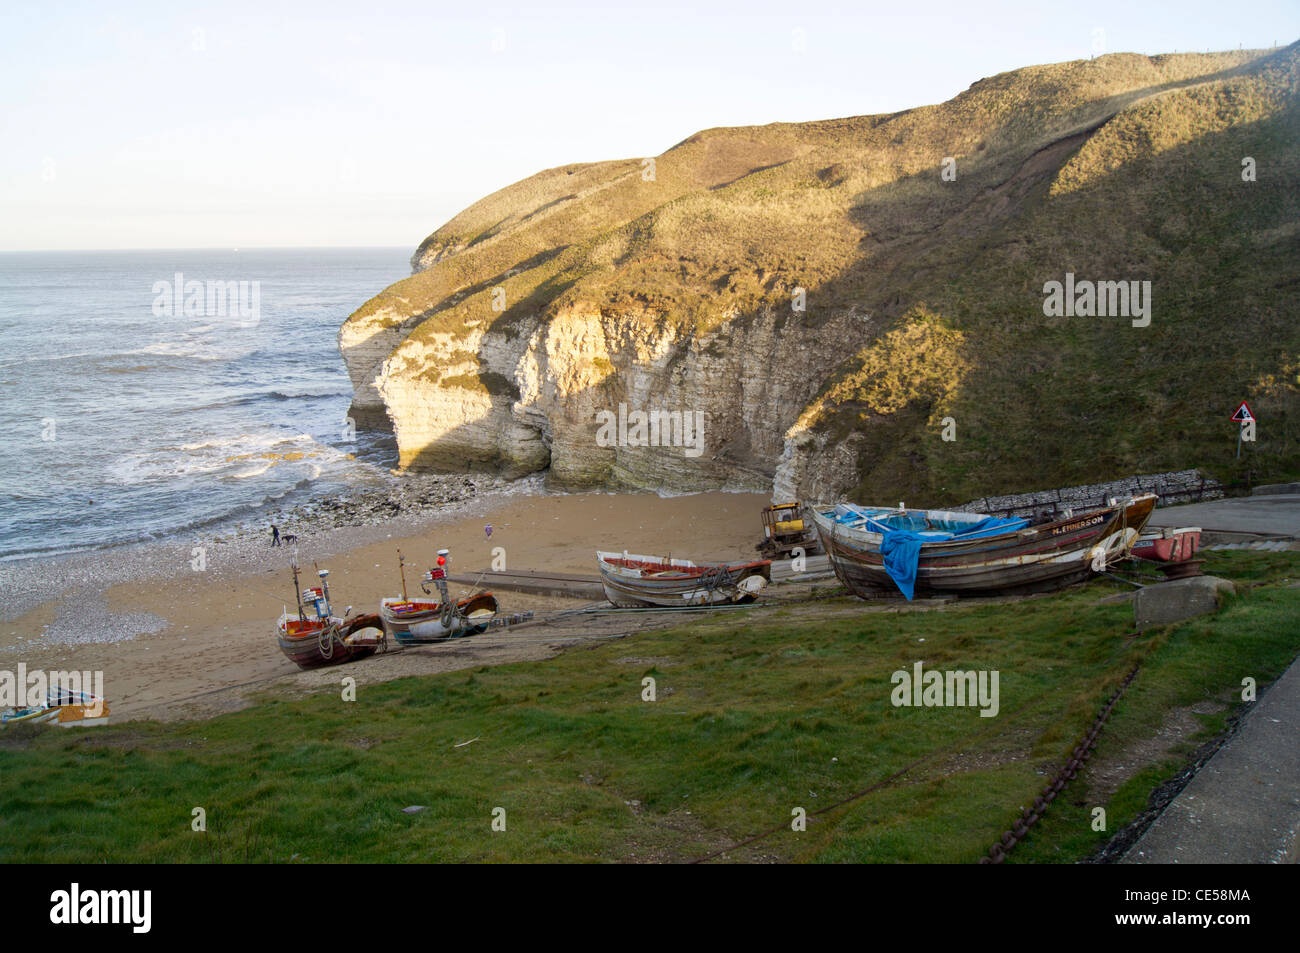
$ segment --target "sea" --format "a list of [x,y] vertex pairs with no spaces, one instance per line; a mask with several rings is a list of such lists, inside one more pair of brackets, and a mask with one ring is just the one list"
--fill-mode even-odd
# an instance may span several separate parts
[[383,484],[396,460],[391,437],[355,431],[347,417],[352,391],[336,341],[340,324],[367,299],[410,273],[408,248],[256,249],[0,253],[0,559],[37,557],[160,538],[225,524],[254,523],[292,504]]

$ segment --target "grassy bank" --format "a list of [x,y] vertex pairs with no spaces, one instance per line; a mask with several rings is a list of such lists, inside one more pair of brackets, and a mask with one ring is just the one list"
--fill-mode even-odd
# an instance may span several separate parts
[[[1203,718],[1203,737],[1221,728],[1247,674],[1266,685],[1300,652],[1300,590],[1289,583],[1300,571],[1300,554],[1210,553],[1206,569],[1245,584],[1216,616],[1133,637],[1129,604],[1099,604],[1116,586],[1104,582],[1018,603],[969,605],[930,611],[884,612],[847,599],[738,614],[567,652],[552,660],[398,681],[362,689],[355,703],[330,693],[294,700],[270,697],[242,713],[180,725],[131,724],[81,732],[6,729],[0,736],[0,859],[8,861],[558,861],[695,858],[782,824],[784,829],[725,857],[801,861],[975,861],[1033,797],[1134,662],[1145,658],[1144,669],[1111,718],[1093,764],[1121,753],[1157,730],[1170,710],[1210,700],[1219,710]],[[1000,712],[984,719],[977,708],[893,707],[890,674],[918,661],[928,669],[988,669],[1000,672]],[[1082,859],[1110,835],[1089,829],[1089,774],[1084,774],[1012,856],[1018,861]],[[1193,737],[1120,786],[1106,802],[1110,833],[1144,806],[1147,793],[1197,741]],[[815,814],[909,766],[907,774],[840,808]],[[810,814],[806,833],[788,830],[796,806]],[[656,679],[657,702],[641,701],[645,677]],[[195,807],[206,811],[207,832],[191,831]],[[505,808],[506,831],[492,832],[493,808]]]

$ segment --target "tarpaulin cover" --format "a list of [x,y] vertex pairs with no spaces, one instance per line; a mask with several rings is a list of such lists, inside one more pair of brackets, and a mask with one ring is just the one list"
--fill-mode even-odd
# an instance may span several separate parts
[[908,600],[913,598],[922,544],[938,541],[975,539],[1014,532],[1028,525],[1028,520],[987,516],[974,522],[929,516],[927,511],[900,512],[884,510],[871,510],[842,505],[836,509],[834,517],[838,522],[851,523],[882,535],[881,550],[885,570]]
[[926,539],[920,534],[904,530],[886,530],[883,535],[881,549],[885,569],[901,591],[909,601],[913,598],[921,547]]

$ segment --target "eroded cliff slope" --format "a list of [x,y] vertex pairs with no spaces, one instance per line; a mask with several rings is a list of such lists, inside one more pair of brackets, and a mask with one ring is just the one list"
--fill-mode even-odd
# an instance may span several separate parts
[[[1024,69],[979,81],[949,102],[892,115],[702,131],[657,157],[568,166],[541,173],[484,198],[430,235],[413,256],[414,274],[368,301],[341,328],[340,345],[356,390],[352,413],[359,426],[393,428],[404,467],[496,470],[513,476],[545,469],[557,485],[690,489],[721,486],[772,489],[780,496],[904,498],[933,503],[1196,465],[1225,476],[1236,464],[1227,413],[1246,396],[1260,418],[1260,435],[1244,461],[1258,473],[1292,474],[1300,463],[1300,333],[1296,263],[1300,258],[1300,93],[1295,45],[1278,50],[1152,57],[1124,55]],[[1081,281],[1150,282],[1149,324],[1120,315],[1044,313],[1044,284],[1070,274]],[[625,418],[639,410],[703,414],[702,446],[641,446],[635,417],[625,431],[600,429],[621,407]]]

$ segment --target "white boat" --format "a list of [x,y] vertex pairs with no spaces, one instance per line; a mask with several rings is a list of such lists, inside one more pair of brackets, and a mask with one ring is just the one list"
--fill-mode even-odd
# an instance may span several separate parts
[[770,582],[770,559],[736,564],[697,564],[689,560],[621,553],[597,552],[597,559],[607,600],[616,607],[679,607],[743,602],[753,600]]
[[381,599],[379,616],[385,632],[401,645],[434,643],[482,633],[490,627],[498,612],[497,599],[489,592],[481,592],[456,601],[451,601],[446,582],[447,550],[439,550],[436,565],[424,575],[421,588],[427,594],[429,582],[435,584],[439,592],[439,599],[412,599],[407,596],[404,574],[404,558],[399,550],[399,568],[402,579],[402,596]]

